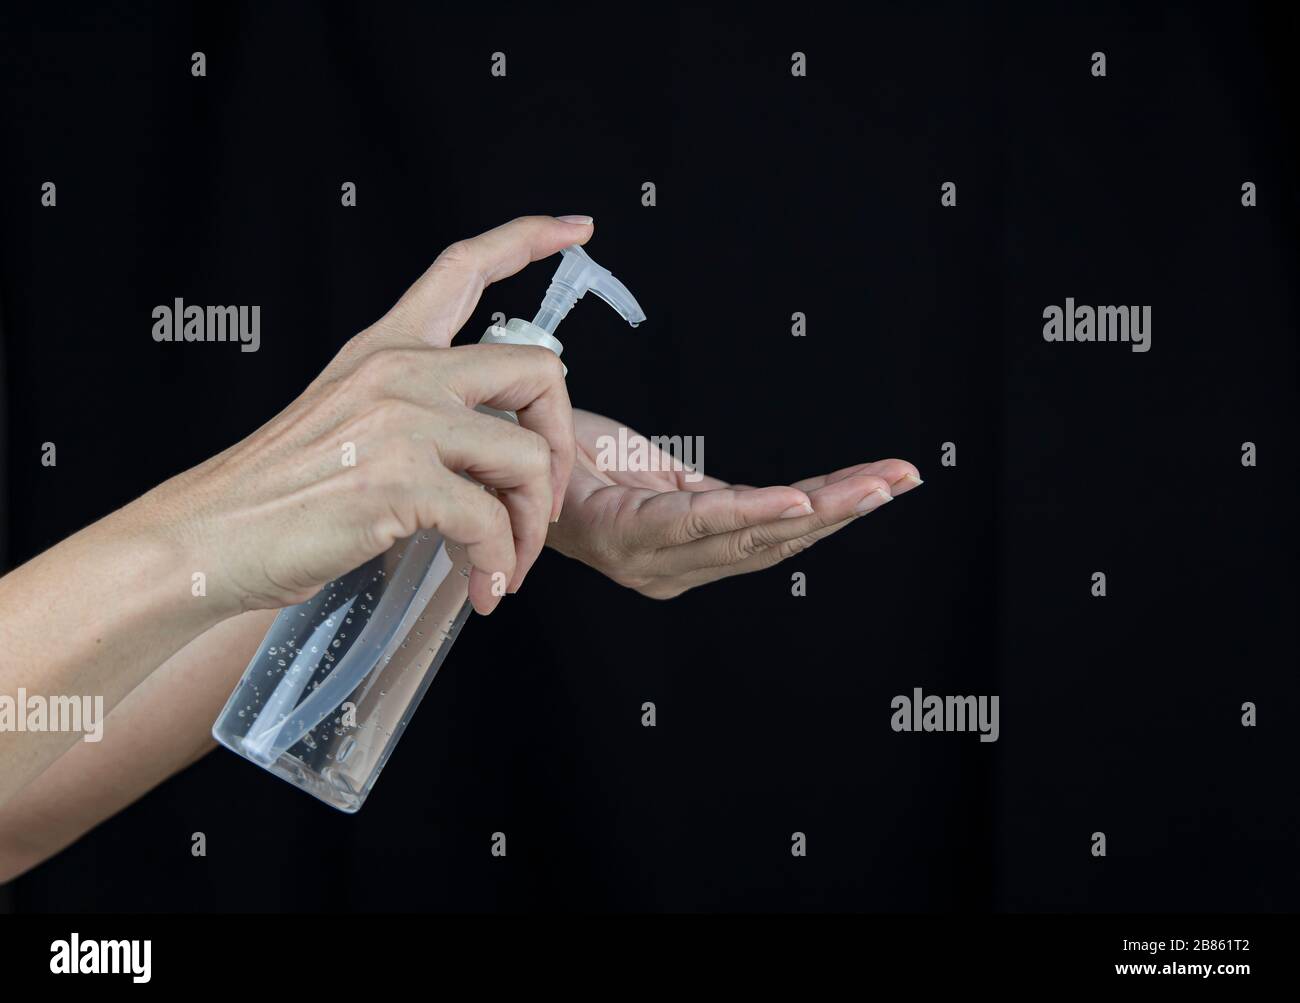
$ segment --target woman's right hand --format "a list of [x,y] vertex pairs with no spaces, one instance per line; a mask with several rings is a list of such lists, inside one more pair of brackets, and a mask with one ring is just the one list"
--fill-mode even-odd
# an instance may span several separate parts
[[[117,516],[171,528],[198,571],[206,575],[208,592],[228,613],[304,602],[328,582],[389,549],[394,542],[419,530],[432,530],[466,546],[471,564],[470,597],[479,613],[489,613],[501,598],[492,578],[514,592],[541,551],[549,524],[558,517],[575,454],[573,419],[559,358],[545,349],[525,346],[447,346],[473,310],[485,285],[592,235],[591,224],[527,216],[448,248],[384,318],[351,339],[298,400],[243,441],[148,493]],[[480,404],[518,413],[518,425],[473,410]]]

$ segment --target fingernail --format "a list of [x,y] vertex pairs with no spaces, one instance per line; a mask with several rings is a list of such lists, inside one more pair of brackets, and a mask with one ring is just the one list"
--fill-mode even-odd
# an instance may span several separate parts
[[808,502],[804,502],[789,508],[781,513],[779,519],[784,519],[802,517],[812,514],[813,510],[812,505]]
[[588,225],[593,223],[593,218],[588,215],[563,215],[555,217],[559,221],[571,224]]
[[865,514],[892,500],[892,496],[883,488],[878,488],[858,502],[854,509],[856,514]]
[[925,483],[922,479],[909,472],[904,475],[904,479],[910,482],[914,485],[919,485]]

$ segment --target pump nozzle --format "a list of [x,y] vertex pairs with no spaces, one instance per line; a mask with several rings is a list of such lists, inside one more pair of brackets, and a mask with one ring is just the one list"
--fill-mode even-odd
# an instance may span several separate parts
[[590,291],[605,302],[634,328],[647,318],[628,289],[605,268],[599,265],[578,245],[572,245],[562,250],[562,262],[556,271],[533,323],[548,334],[553,334],[560,321],[564,318],[577,300]]
[[491,326],[480,340],[485,343],[501,344],[538,345],[560,355],[564,348],[554,334],[556,328],[577,301],[589,291],[605,302],[634,328],[647,318],[628,289],[605,268],[595,262],[576,244],[562,249],[562,260],[553,277],[534,320],[530,323],[518,318],[511,319],[503,326]]

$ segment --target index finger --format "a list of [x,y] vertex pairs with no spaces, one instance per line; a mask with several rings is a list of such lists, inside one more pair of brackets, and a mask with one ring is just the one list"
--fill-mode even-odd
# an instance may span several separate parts
[[527,216],[521,217],[471,238],[459,241],[446,248],[426,271],[407,291],[389,313],[389,317],[398,321],[397,328],[413,331],[426,344],[445,348],[469,318],[487,285],[516,273],[530,263],[552,255],[572,244],[584,244],[594,232],[590,217],[569,217]]

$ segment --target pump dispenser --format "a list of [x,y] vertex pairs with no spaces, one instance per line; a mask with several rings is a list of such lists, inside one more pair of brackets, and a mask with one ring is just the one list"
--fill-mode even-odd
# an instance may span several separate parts
[[646,317],[632,294],[609,270],[599,265],[577,244],[562,250],[562,259],[532,323],[517,319],[509,320],[505,326],[491,326],[480,340],[485,343],[537,345],[549,349],[559,357],[564,347],[554,336],[555,330],[577,301],[589,291],[605,302],[635,329]]
[[[468,596],[470,567],[464,547],[431,531],[420,531],[353,571],[325,585],[313,599],[281,610],[213,727],[213,736],[224,746],[335,807],[350,813],[359,810],[472,609]],[[574,304],[590,290],[635,328],[646,316],[625,286],[577,245],[567,247],[533,322],[516,318],[486,331],[482,343],[538,345],[560,355],[564,348],[553,333]],[[514,414],[479,408],[513,421]]]

